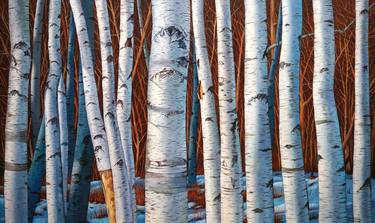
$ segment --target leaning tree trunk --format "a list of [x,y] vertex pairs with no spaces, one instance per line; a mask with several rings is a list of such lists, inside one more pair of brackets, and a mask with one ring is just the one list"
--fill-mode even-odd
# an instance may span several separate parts
[[27,139],[28,117],[28,90],[31,61],[29,29],[29,2],[24,0],[9,0],[9,25],[11,49],[11,57],[9,73],[9,80],[7,106],[7,112],[5,130],[5,161],[4,184],[5,206],[5,218],[7,222],[18,222],[23,223],[28,221],[27,192]]
[[354,133],[353,175],[353,212],[354,222],[371,222],[373,213],[371,215],[371,118],[370,113],[369,70],[368,45],[368,0],[356,0],[356,27],[355,76],[355,110]]
[[118,121],[118,125],[121,138],[121,142],[124,155],[127,172],[127,177],[129,186],[131,189],[131,197],[127,198],[131,203],[134,213],[135,211],[135,198],[134,183],[135,179],[134,160],[132,141],[131,109],[132,107],[132,80],[133,58],[133,45],[134,9],[134,0],[121,0],[120,15],[120,30],[119,53],[118,87],[117,92],[117,103],[116,110]]
[[97,168],[100,173],[103,185],[109,218],[111,222],[115,222],[115,211],[113,181],[111,166],[109,155],[106,132],[105,132],[103,120],[100,113],[96,84],[94,74],[94,66],[92,58],[92,54],[90,46],[90,42],[85,19],[84,14],[80,0],[70,0],[70,4],[72,9],[77,32],[79,46],[83,71],[83,81],[85,96],[87,116],[90,132],[95,154]]
[[177,0],[172,2],[168,0],[152,0],[152,13],[153,19],[151,53],[149,67],[148,90],[148,124],[146,154],[145,196],[146,202],[146,222],[187,222],[187,212],[186,167],[187,163],[185,121],[186,109],[186,84],[188,72],[189,56],[190,22],[190,15],[189,2],[185,0]]
[[42,116],[40,102],[40,90],[41,56],[41,51],[43,27],[43,21],[45,0],[38,0],[36,5],[36,9],[34,23],[33,33],[32,54],[32,65],[30,87],[30,107],[32,126],[32,132],[33,146],[35,147],[38,138],[39,128],[40,130]]
[[198,89],[201,109],[201,117],[203,149],[205,184],[206,218],[207,222],[217,223],[220,222],[220,141],[215,104],[214,90],[210,65],[207,49],[204,22],[204,2],[200,0],[192,0],[192,20],[194,35],[194,47],[196,56],[198,73],[199,85]]
[[61,65],[60,42],[61,4],[61,0],[51,0],[49,4],[48,36],[49,70],[46,84],[45,95],[45,104],[44,108],[45,120],[45,128],[46,134],[45,138],[46,142],[46,183],[48,218],[48,222],[64,222],[64,213],[63,182],[61,157],[62,157],[60,145],[59,117],[57,100],[58,86],[62,71]]
[[79,61],[78,82],[78,112],[77,135],[75,145],[74,158],[72,170],[72,175],[69,193],[69,204],[68,209],[67,222],[86,222],[88,205],[90,192],[90,186],[92,165],[94,156],[94,153],[87,120],[87,115],[85,106],[85,102],[83,84],[82,71],[80,62]]
[[[114,180],[113,180],[115,196],[116,212],[116,222],[135,222],[135,213],[132,207],[134,203],[131,196],[131,188],[129,184],[130,180],[129,179],[127,164],[122,147],[115,107],[114,70],[112,44],[108,11],[106,0],[95,0],[99,28],[102,69],[103,102],[103,109],[105,129],[106,129],[108,142],[109,152]],[[127,131],[132,130],[129,127]],[[129,149],[132,149],[131,145]]]
[[346,222],[346,184],[343,152],[339,126],[333,88],[334,80],[335,58],[334,26],[333,15],[332,2],[324,0],[313,0],[314,20],[314,66],[313,89],[313,101],[317,140],[318,158],[319,184],[319,219],[322,221],[334,222],[332,221],[342,222]]
[[283,26],[282,31],[282,43],[279,70],[279,116],[280,148],[283,179],[287,222],[309,222],[308,209],[308,203],[305,178],[300,129],[299,100],[299,74],[300,52],[299,38],[302,30],[302,0],[282,0],[282,7]]
[[238,121],[236,107],[236,91],[235,72],[233,52],[232,41],[231,16],[230,9],[230,0],[215,0],[217,23],[217,36],[218,72],[219,90],[218,94],[219,100],[220,131],[221,143],[221,216],[221,220],[225,222],[243,222],[243,205],[241,191],[241,179],[242,175],[240,147],[239,142]]
[[248,222],[274,222],[273,199],[272,151],[272,147],[268,116],[268,85],[267,58],[264,53],[267,48],[267,25],[266,0],[247,0],[245,3],[245,76],[244,91],[245,129],[246,182],[247,190],[247,218]]

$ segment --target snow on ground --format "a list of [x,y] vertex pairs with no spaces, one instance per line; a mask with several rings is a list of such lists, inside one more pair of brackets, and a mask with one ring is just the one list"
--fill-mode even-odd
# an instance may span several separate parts
[[[274,198],[275,213],[278,219],[284,222],[285,205],[283,195],[283,189],[281,172],[274,172]],[[308,193],[310,212],[310,216],[317,218],[318,214],[318,182],[317,173],[306,174],[306,182],[308,186]],[[107,212],[105,204],[89,203],[87,218],[89,223],[103,223],[108,222],[108,217],[101,217],[106,215]],[[193,202],[189,202],[188,216],[189,222],[201,223],[205,223],[205,209]],[[42,200],[37,205],[33,223],[47,223],[47,204],[46,200]],[[352,216],[352,180],[350,174],[347,177],[347,212],[350,219]],[[143,223],[145,220],[145,211],[144,206],[137,206],[137,223]],[[0,194],[0,222],[4,222],[4,196]],[[372,180],[372,187],[373,213],[375,213],[375,177]],[[101,190],[101,185],[100,181],[93,181],[91,184],[91,190]],[[196,177],[198,185],[204,185],[204,176],[200,175]],[[241,183],[244,191],[246,188],[246,182],[244,177]],[[244,214],[246,214],[246,202],[244,205]],[[375,223],[375,215],[374,218]]]

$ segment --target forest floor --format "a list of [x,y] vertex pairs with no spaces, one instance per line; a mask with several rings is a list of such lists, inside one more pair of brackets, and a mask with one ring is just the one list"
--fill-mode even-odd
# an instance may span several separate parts
[[[204,176],[198,175],[196,185],[189,187],[188,192],[188,197],[189,201],[188,206],[188,214],[189,222],[197,222],[201,223],[205,222],[204,185]],[[108,222],[106,207],[104,203],[104,196],[102,192],[100,180],[91,182],[90,201],[87,217],[88,222],[97,223]],[[306,176],[306,182],[308,186],[308,193],[311,222],[318,222],[318,182],[317,173],[308,173]],[[283,192],[282,177],[280,172],[275,172],[274,177],[274,195],[275,217],[278,222],[285,222],[285,209]],[[145,220],[144,195],[144,183],[143,179],[138,178],[136,183],[137,205],[137,223],[143,223]],[[47,203],[45,199],[42,199],[42,201],[38,203],[34,217],[34,223],[47,223]],[[347,211],[349,219],[352,215],[352,183],[351,176],[347,175]],[[4,222],[4,199],[3,195],[0,195],[0,222]],[[375,177],[372,180],[372,189],[373,213],[375,213]],[[245,177],[242,181],[243,191],[243,195],[245,196]],[[246,214],[246,202],[244,202],[244,215]],[[45,194],[42,193],[42,198],[45,198]],[[244,196],[244,201],[247,200]]]

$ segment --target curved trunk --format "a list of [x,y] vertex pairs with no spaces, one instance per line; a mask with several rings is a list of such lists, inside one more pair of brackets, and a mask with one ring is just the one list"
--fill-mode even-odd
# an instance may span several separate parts
[[247,198],[247,218],[248,222],[274,222],[273,199],[272,151],[268,114],[268,88],[267,57],[263,54],[267,48],[267,24],[266,1],[249,0],[245,2],[245,78],[244,82],[245,138],[246,174]]
[[64,212],[63,187],[62,165],[61,160],[62,155],[61,152],[60,143],[59,116],[57,99],[58,87],[62,71],[61,66],[60,43],[60,26],[61,0],[52,0],[49,4],[48,35],[49,70],[46,84],[44,113],[45,115],[45,128],[46,134],[45,138],[46,142],[46,188],[48,204],[47,206],[48,212],[48,221],[53,222],[64,221]]
[[203,148],[205,184],[206,219],[208,222],[216,223],[220,222],[220,142],[220,138],[219,134],[215,104],[214,90],[210,65],[206,43],[204,20],[204,2],[200,0],[192,0],[192,20],[194,35],[194,47],[196,56],[196,60],[199,83],[198,91],[201,109],[200,108],[201,116]]
[[40,83],[41,61],[41,48],[42,42],[43,24],[44,10],[45,0],[38,0],[36,6],[33,32],[32,55],[32,63],[30,87],[30,109],[32,125],[32,133],[33,145],[35,148],[40,130],[42,116],[40,102]]
[[9,80],[7,106],[7,112],[5,128],[5,159],[4,184],[5,206],[5,218],[7,222],[18,222],[23,223],[28,221],[27,202],[27,139],[28,117],[28,91],[31,60],[29,29],[29,2],[24,0],[9,0],[9,26],[11,49],[11,56],[9,74]]
[[85,105],[82,72],[81,66],[79,61],[78,86],[78,112],[77,135],[75,145],[74,158],[72,170],[72,175],[69,193],[69,202],[67,220],[69,222],[86,222],[90,190],[91,173],[94,153],[87,120],[87,115]]
[[113,180],[115,196],[116,212],[116,222],[131,222],[135,221],[135,213],[132,208],[133,203],[131,197],[127,164],[122,148],[115,107],[114,71],[113,58],[112,43],[109,22],[108,10],[106,0],[96,0],[95,2],[97,13],[99,29],[102,67],[103,102],[103,106],[104,122],[107,134],[108,144],[113,176],[114,180]]
[[319,186],[319,219],[322,221],[329,221],[346,222],[346,182],[343,152],[339,126],[333,88],[334,80],[335,57],[334,26],[332,5],[332,1],[313,0],[314,20],[314,66],[313,89],[313,97],[314,113],[316,129],[318,156]]
[[220,129],[221,145],[221,194],[221,220],[225,222],[243,222],[243,205],[241,191],[241,182],[242,172],[240,147],[239,142],[238,121],[236,107],[236,89],[234,60],[232,42],[232,31],[230,7],[230,0],[215,0],[217,23],[217,36],[218,72],[219,90],[218,94],[219,100]]
[[308,209],[308,203],[305,178],[303,157],[301,141],[299,106],[299,74],[300,52],[299,39],[302,29],[302,0],[282,0],[282,7],[283,26],[282,31],[282,42],[279,70],[279,117],[280,147],[282,171],[286,212],[286,222],[309,222]]
[[94,76],[94,64],[93,64],[91,47],[85,19],[82,15],[84,14],[80,0],[70,0],[70,4],[72,9],[77,32],[79,46],[83,71],[83,82],[85,94],[87,117],[92,141],[96,159],[96,164],[102,180],[109,216],[111,222],[115,222],[115,212],[113,182],[111,167],[109,156],[106,132],[105,132],[103,120],[100,113],[96,84]]
[[189,2],[185,0],[177,0],[173,2],[166,0],[152,0],[152,14],[153,18],[152,39],[152,44],[149,67],[148,90],[148,119],[145,186],[146,210],[146,222],[187,222],[187,212],[186,167],[187,163],[185,122],[186,112],[186,82],[188,73],[190,28],[190,17]]
[[355,67],[355,109],[354,132],[354,143],[353,166],[353,212],[354,222],[371,222],[372,219],[371,215],[374,215],[371,210],[371,131],[369,79],[368,39],[368,0],[356,0],[356,36]]
[[127,172],[127,177],[131,195],[130,201],[134,212],[136,207],[135,202],[135,193],[133,185],[135,180],[134,159],[132,140],[131,110],[132,106],[132,80],[133,58],[133,45],[134,9],[134,0],[122,0],[120,10],[120,30],[119,53],[118,87],[117,92],[117,103],[116,110],[119,130],[121,138],[121,142],[124,155]]

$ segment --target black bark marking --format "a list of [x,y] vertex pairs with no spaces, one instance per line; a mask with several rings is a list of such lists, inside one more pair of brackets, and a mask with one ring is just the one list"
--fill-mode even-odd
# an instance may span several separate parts
[[174,69],[168,68],[164,68],[162,71],[158,72],[157,73],[152,75],[150,79],[151,79],[152,82],[158,78],[159,80],[163,80],[163,79],[175,76],[179,76],[181,78],[181,82],[182,81],[186,79],[183,75],[183,74]]
[[320,73],[327,72],[329,70],[326,66],[324,69],[323,67],[320,71]]
[[22,95],[19,91],[15,90],[13,90],[9,92],[9,96],[15,96],[16,95],[27,100],[29,98],[25,95]]
[[328,120],[318,120],[317,122],[316,120],[316,125],[327,124],[327,123],[331,123],[334,121]]
[[271,188],[273,187],[273,179],[271,179],[271,181],[270,179],[268,183],[266,183],[266,187]]
[[58,122],[58,118],[56,117],[55,117],[51,118],[51,119],[47,121],[47,124],[56,125]]
[[283,61],[279,64],[281,70],[282,69],[283,69],[292,65],[291,63],[287,63]]
[[367,187],[370,187],[371,183],[371,178],[369,178],[371,177],[367,178],[363,184],[359,189],[358,191],[359,191]]
[[103,137],[103,135],[102,134],[98,134],[99,135],[95,135],[93,138],[94,140],[98,139],[102,139]]
[[187,67],[189,63],[189,61],[187,57],[183,56],[184,57],[180,57],[175,60],[175,61],[178,65],[179,66],[183,67]]
[[24,41],[19,41],[21,42],[16,43],[13,48],[14,49],[20,49],[28,47],[28,43],[27,45]]
[[224,27],[220,32],[220,33],[223,32],[231,32],[231,29],[228,27]]
[[117,165],[121,167],[122,167],[124,163],[123,159],[121,159],[117,161],[114,166],[118,166]]
[[182,27],[170,26],[169,27],[163,28],[160,29],[155,35],[155,41],[158,42],[159,40],[157,39],[161,38],[168,37],[170,43],[176,43],[178,44],[178,48],[185,49],[187,49],[186,43],[186,39],[187,35],[186,34],[183,30]]
[[252,102],[254,102],[258,100],[266,102],[268,101],[268,97],[267,94],[264,94],[260,93],[255,96],[249,99],[248,104],[248,105],[252,105]]
[[301,130],[300,125],[301,124],[297,124],[292,130],[291,132],[293,133],[297,131],[300,131]]
[[319,154],[318,155],[318,159],[317,157],[318,161],[324,158]]
[[285,148],[290,149],[294,147],[297,147],[297,145],[288,144],[284,146]]
[[112,42],[107,42],[105,46],[106,47],[111,47],[112,46]]
[[267,148],[263,149],[260,149],[261,152],[267,152],[272,150],[272,148]]
[[262,209],[258,208],[251,210],[256,213],[261,213],[264,211]]
[[106,59],[107,62],[109,63],[113,62],[113,56],[111,55],[109,55]]
[[131,48],[132,46],[132,38],[131,37],[127,38],[127,39],[125,43],[125,47],[127,47]]
[[366,9],[365,9],[360,12],[361,16],[363,14],[368,14],[368,10]]
[[213,122],[213,121],[212,117],[209,117],[205,119],[205,121],[209,121]]
[[104,152],[104,148],[103,150],[102,146],[96,146],[94,149],[95,154],[96,153],[100,151],[100,150]]
[[341,168],[336,171],[338,173],[344,171],[345,171],[345,166],[342,166]]

